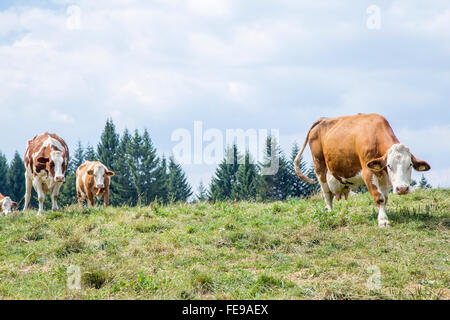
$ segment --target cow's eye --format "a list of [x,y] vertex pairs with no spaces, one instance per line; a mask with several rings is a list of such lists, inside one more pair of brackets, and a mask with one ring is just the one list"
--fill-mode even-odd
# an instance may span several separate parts
[[55,164],[52,160],[50,163],[50,167],[52,167],[52,169],[55,165]]
[[392,166],[391,165],[387,165],[388,169],[392,170]]

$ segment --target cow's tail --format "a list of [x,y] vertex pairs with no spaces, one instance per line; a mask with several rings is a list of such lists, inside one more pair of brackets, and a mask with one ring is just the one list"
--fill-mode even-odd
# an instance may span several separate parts
[[304,175],[301,171],[300,166],[301,157],[307,144],[308,144],[309,138],[310,133],[312,129],[322,122],[322,118],[313,124],[308,133],[302,148],[299,152],[294,160],[294,167],[295,171],[299,178],[306,182],[311,184],[315,184],[317,182],[313,180]]

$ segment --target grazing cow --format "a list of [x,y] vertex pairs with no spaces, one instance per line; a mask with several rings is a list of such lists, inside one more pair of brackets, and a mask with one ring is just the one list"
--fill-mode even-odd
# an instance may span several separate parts
[[65,173],[67,169],[69,160],[69,151],[67,146],[63,139],[54,134],[44,133],[29,140],[25,155],[26,179],[26,189],[24,210],[27,210],[31,195],[31,188],[34,187],[38,195],[39,207],[39,214],[43,213],[43,205],[46,193],[50,192],[52,203],[52,210],[58,210],[57,200],[58,194],[61,186],[65,180]]
[[11,200],[10,197],[6,196],[3,196],[0,192],[0,208],[4,215],[8,215],[12,210],[12,208],[14,208],[18,206],[18,203]]
[[82,205],[85,199],[87,198],[89,207],[94,205],[94,196],[98,199],[103,195],[104,199],[104,205],[108,207],[110,193],[109,189],[110,183],[110,177],[116,174],[100,162],[96,161],[95,162],[87,161],[76,170],[76,190],[79,204]]
[[403,195],[410,192],[411,174],[413,168],[418,171],[427,171],[431,169],[430,165],[426,162],[418,159],[410,152],[409,148],[399,142],[388,122],[385,118],[377,114],[357,114],[359,115],[334,118],[323,118],[315,122],[309,131],[304,144],[294,161],[295,171],[300,178],[309,183],[316,183],[302,174],[299,165],[301,156],[308,142],[312,153],[315,171],[322,189],[325,203],[328,210],[332,211],[332,203],[334,194],[340,199],[343,194],[346,198],[350,189],[355,189],[364,182],[379,210],[378,217],[378,223],[380,227],[388,226],[389,222],[386,213],[386,206],[390,189],[396,194]]

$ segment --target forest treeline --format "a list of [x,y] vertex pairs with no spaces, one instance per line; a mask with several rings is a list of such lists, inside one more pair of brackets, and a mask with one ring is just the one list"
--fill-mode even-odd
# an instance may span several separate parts
[[[207,187],[201,182],[195,195],[180,164],[172,157],[158,156],[148,130],[129,132],[126,128],[122,134],[118,133],[112,120],[108,119],[96,148],[89,145],[85,147],[79,141],[75,150],[71,150],[69,167],[66,172],[66,180],[60,191],[58,202],[61,207],[77,203],[75,180],[76,169],[85,161],[100,161],[117,174],[111,180],[111,194],[110,203],[115,206],[126,205],[132,206],[149,204],[156,201],[162,203],[185,201],[219,201],[228,200],[275,201],[309,196],[319,191],[319,185],[306,183],[299,179],[294,170],[293,161],[299,150],[298,144],[294,144],[289,157],[284,154],[276,140],[271,137],[267,137],[264,160],[256,164],[249,152],[241,152],[235,144],[226,149],[224,159],[218,166],[213,177]],[[22,207],[25,190],[25,169],[22,157],[17,151],[9,164],[4,154],[0,153],[0,193],[9,196]],[[316,179],[313,167],[302,160],[300,164],[301,170],[312,179]],[[277,157],[278,169],[275,174],[267,175],[262,174],[265,168],[271,167],[274,157]],[[37,196],[33,189],[32,206],[37,207]],[[419,184],[430,187],[423,176]],[[46,197],[46,208],[50,208],[50,198]]]

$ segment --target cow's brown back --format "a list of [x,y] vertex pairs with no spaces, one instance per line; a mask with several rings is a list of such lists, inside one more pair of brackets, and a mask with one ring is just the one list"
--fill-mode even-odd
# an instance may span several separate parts
[[388,122],[383,116],[376,114],[359,114],[354,116],[348,116],[336,118],[324,119],[317,126],[311,130],[309,137],[309,142],[313,157],[326,162],[327,169],[331,171],[335,177],[350,178],[358,174],[366,163],[373,159],[383,156],[392,145],[399,142]]

